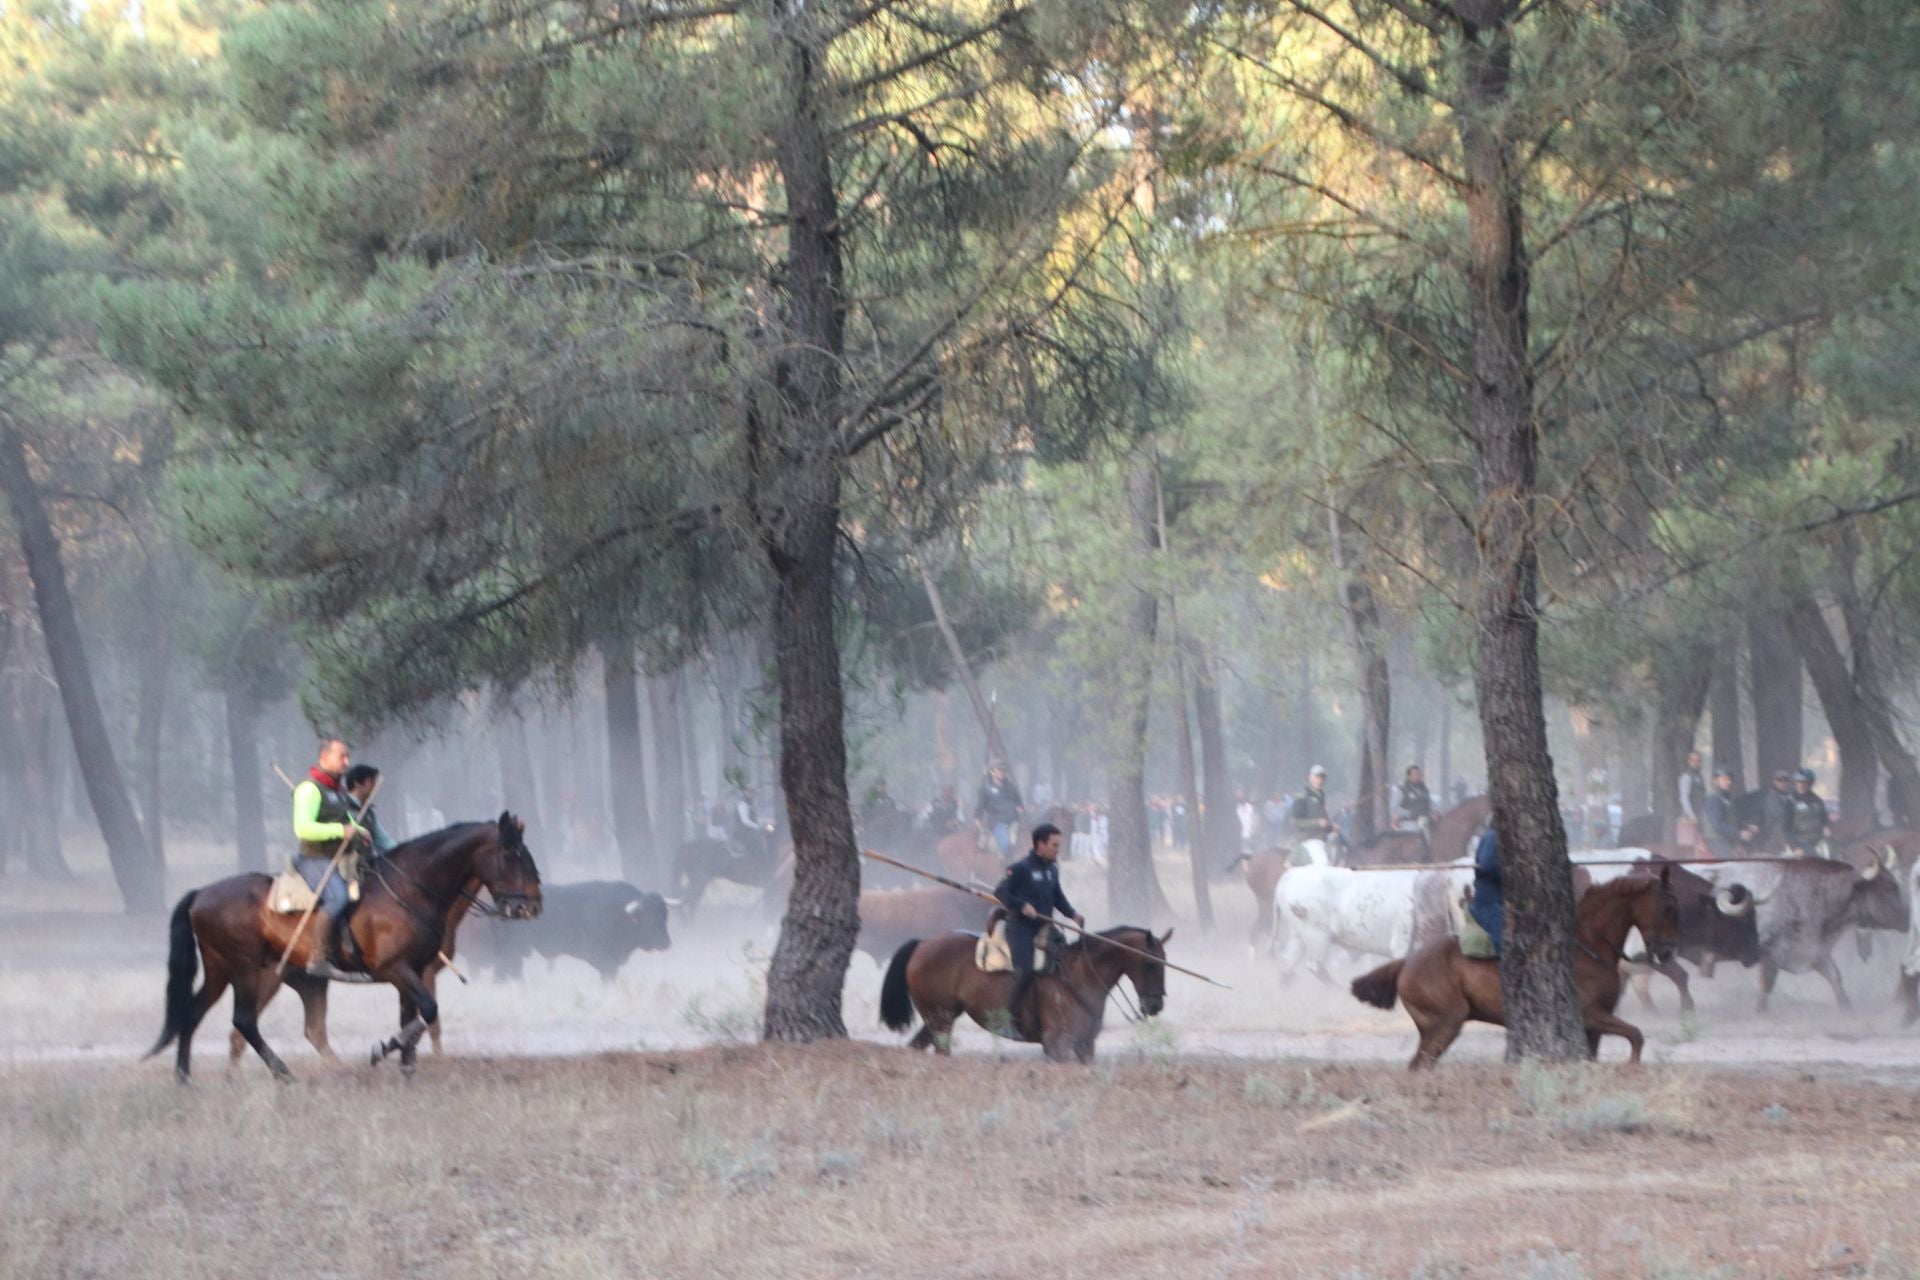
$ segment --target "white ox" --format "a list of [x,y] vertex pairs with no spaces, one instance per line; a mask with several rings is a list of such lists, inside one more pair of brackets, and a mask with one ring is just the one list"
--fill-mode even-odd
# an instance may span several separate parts
[[1333,946],[1361,955],[1393,959],[1408,955],[1413,940],[1415,884],[1424,876],[1444,875],[1462,885],[1471,881],[1471,865],[1463,863],[1430,871],[1356,869],[1319,865],[1288,868],[1275,888],[1276,945],[1283,970],[1290,971],[1304,963],[1317,977],[1329,978],[1324,965]]

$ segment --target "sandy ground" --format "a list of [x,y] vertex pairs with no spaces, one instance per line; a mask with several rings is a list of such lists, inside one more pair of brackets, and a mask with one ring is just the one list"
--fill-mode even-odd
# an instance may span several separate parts
[[[1433,1078],[1408,1079],[1411,1024],[1307,976],[1290,981],[1244,944],[1252,900],[1237,881],[1214,887],[1221,926],[1208,938],[1182,923],[1169,953],[1233,985],[1226,993],[1172,976],[1166,1017],[1136,1028],[1113,1017],[1095,1070],[1047,1067],[1031,1049],[963,1031],[951,1063],[910,1054],[876,1024],[879,968],[856,954],[844,1008],[858,1044],[809,1051],[755,1047],[761,970],[772,941],[749,893],[722,891],[665,955],[636,954],[612,984],[578,961],[530,961],[524,980],[441,984],[447,1052],[405,1087],[390,1068],[327,1067],[300,1040],[299,1001],[284,992],[262,1023],[302,1082],[278,1089],[250,1056],[229,1076],[223,1005],[196,1040],[197,1090],[177,1090],[165,1061],[137,1061],[159,1027],[165,927],[117,915],[99,868],[84,864],[81,882],[59,890],[0,878],[0,1079],[4,1079],[0,1275],[259,1275],[270,1244],[296,1274],[841,1275],[1001,1274],[1009,1267],[1091,1275],[1920,1275],[1920,1229],[1908,1212],[1920,1166],[1920,1035],[1902,1030],[1890,998],[1899,939],[1884,935],[1871,964],[1840,948],[1857,1011],[1839,1012],[1820,978],[1783,976],[1770,1016],[1753,1015],[1754,974],[1736,969],[1695,985],[1699,1016],[1682,1022],[1670,987],[1646,1013],[1629,994],[1621,1012],[1648,1032],[1648,1068],[1513,1073],[1498,1065],[1500,1032],[1470,1030]],[[391,991],[334,987],[330,1030],[350,1065],[394,1025]],[[1099,873],[1069,866],[1067,885],[1098,923]],[[1015,1221],[1049,1222],[1044,1248],[1008,1229]],[[212,853],[176,876],[178,889],[212,875]]]

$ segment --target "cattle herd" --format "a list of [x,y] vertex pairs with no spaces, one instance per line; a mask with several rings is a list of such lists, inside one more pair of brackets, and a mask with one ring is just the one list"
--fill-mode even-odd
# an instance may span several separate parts
[[[1780,974],[1819,974],[1843,1009],[1849,1002],[1834,950],[1851,936],[1866,956],[1875,931],[1908,931],[1901,986],[1908,1023],[1920,1019],[1920,922],[1908,906],[1920,889],[1920,861],[1910,867],[1888,847],[1862,859],[1760,858],[1671,866],[1670,881],[1678,907],[1677,954],[1657,964],[1631,939],[1623,964],[1647,998],[1649,980],[1660,976],[1675,985],[1683,1012],[1693,1010],[1692,983],[1727,965],[1758,969],[1758,1007],[1764,1011]],[[1400,958],[1458,932],[1473,875],[1470,857],[1426,867],[1365,868],[1315,863],[1289,867],[1287,854],[1271,851],[1241,860],[1257,909],[1253,939],[1285,980],[1332,980],[1329,963]],[[578,958],[611,981],[635,951],[660,951],[670,946],[669,913],[682,903],[616,880],[547,885],[544,914],[534,921],[478,922],[461,937],[472,959],[503,978],[518,978],[529,955]],[[953,930],[976,931],[985,924],[987,903],[946,888],[869,888],[860,895],[858,949],[882,966],[905,942]],[[1575,851],[1575,892],[1625,876],[1648,873],[1669,860],[1647,848]]]

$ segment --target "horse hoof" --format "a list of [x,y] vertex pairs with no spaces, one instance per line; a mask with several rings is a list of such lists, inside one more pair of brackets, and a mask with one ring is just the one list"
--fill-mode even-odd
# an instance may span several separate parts
[[386,1056],[396,1047],[392,1041],[387,1042],[376,1042],[372,1049],[370,1056],[370,1066],[379,1066]]

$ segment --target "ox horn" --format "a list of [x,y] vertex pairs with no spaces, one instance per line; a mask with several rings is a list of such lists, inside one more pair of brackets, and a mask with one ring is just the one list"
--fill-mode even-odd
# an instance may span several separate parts
[[667,897],[663,897],[662,900],[668,908],[678,908],[684,905],[684,900],[679,898]]
[[1753,907],[1752,897],[1743,886],[1734,885],[1718,890],[1715,894],[1715,905],[1721,913],[1730,917],[1742,917],[1750,913]]
[[630,916],[637,916],[638,911],[642,904],[641,900],[635,899],[624,906],[624,912]]
[[1896,870],[1898,865],[1898,854],[1893,846],[1889,845],[1882,848],[1880,855],[1880,859],[1889,871]]
[[1877,856],[1872,858],[1867,866],[1860,871],[1863,879],[1871,880],[1877,877],[1883,869],[1882,864]]

